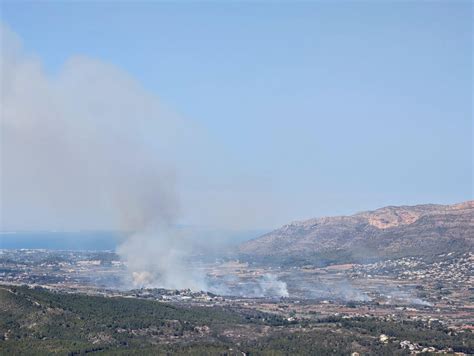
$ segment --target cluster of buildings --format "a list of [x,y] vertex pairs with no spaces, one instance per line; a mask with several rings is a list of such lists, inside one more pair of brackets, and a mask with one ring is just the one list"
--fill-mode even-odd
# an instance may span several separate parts
[[194,302],[201,303],[199,302],[207,303],[211,302],[216,303],[225,301],[225,298],[206,291],[193,291],[189,289],[184,289],[178,290],[176,289],[172,290],[160,288],[145,288],[141,289],[137,289],[121,292],[121,295],[125,297],[132,298],[148,299],[171,302]]
[[[267,270],[263,267],[252,267],[235,262],[202,267],[213,280],[227,283],[227,290],[214,294],[206,291],[180,290],[170,290],[161,288],[145,289],[119,290],[115,287],[121,284],[126,267],[112,251],[99,252],[93,251],[4,250],[0,250],[0,284],[26,284],[32,286],[40,286],[55,290],[156,300],[173,303],[192,303],[209,306],[216,305],[232,305],[285,315],[292,319],[330,315],[342,316],[385,317],[392,315],[396,318],[407,317],[429,323],[438,320],[456,320],[461,328],[467,326],[469,317],[474,310],[472,278],[474,255],[470,252],[454,254],[440,254],[429,259],[417,257],[394,259],[368,264],[331,266],[324,268],[295,268]],[[265,293],[282,288],[289,292],[289,296],[266,297]]]
[[362,264],[354,265],[351,272],[354,278],[361,277],[370,278],[377,275],[378,276],[382,275],[395,277],[400,280],[416,280],[432,282],[435,281],[444,283],[461,284],[472,283],[472,272],[474,269],[474,255],[471,251],[464,253],[456,253],[441,254],[431,257],[408,257],[397,259],[392,259],[370,264]]
[[124,266],[112,251],[68,251],[28,249],[9,249],[0,251],[0,282],[10,284],[22,284],[43,286],[53,289],[85,289],[98,286],[106,287],[110,286],[123,274]]

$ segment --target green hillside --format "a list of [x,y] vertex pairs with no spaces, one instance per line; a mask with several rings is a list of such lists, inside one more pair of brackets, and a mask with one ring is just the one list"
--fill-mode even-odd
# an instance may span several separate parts
[[449,335],[448,331],[439,326],[429,328],[419,323],[411,322],[398,323],[365,318],[348,320],[337,317],[321,320],[306,320],[289,322],[284,318],[247,309],[240,309],[216,307],[178,307],[158,302],[126,298],[111,298],[71,294],[54,293],[43,289],[30,289],[26,287],[0,286],[0,355],[23,354],[27,355],[66,354],[70,355],[87,353],[136,355],[151,354],[234,355],[249,355],[347,354],[356,351],[366,354],[380,355],[407,354],[406,350],[401,349],[398,342],[381,343],[378,338],[381,333],[389,334],[394,339],[411,341],[440,348],[452,347],[454,351],[473,352],[474,348],[472,334]]

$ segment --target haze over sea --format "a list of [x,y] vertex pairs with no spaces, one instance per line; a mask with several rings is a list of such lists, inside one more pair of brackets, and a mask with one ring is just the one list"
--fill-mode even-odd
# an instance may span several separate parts
[[[89,230],[85,231],[6,231],[0,232],[0,249],[40,249],[63,250],[115,250],[119,243],[124,237],[124,233],[117,231],[98,231]],[[181,229],[192,232],[190,238],[195,240],[204,236],[216,240],[217,247],[222,246],[236,245],[242,242],[259,236],[268,231],[262,230],[230,230],[198,228],[186,227],[182,226]]]

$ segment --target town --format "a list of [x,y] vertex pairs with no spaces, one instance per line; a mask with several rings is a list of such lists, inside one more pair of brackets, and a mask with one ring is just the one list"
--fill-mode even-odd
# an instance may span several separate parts
[[[126,284],[127,272],[126,266],[113,251],[62,251],[18,249],[20,250],[0,250],[0,283],[10,285],[24,285],[71,293],[157,300],[169,303],[205,305],[231,305],[274,313],[290,318],[311,318],[332,316],[365,317],[393,317],[429,321],[435,320],[459,329],[468,328],[474,311],[473,284],[474,256],[471,252],[433,256],[431,260],[418,257],[394,259],[368,264],[349,264],[320,267],[305,266],[288,268],[260,267],[237,261],[220,261],[205,264],[196,262],[196,267],[205,270],[209,288],[205,291],[197,291],[188,289],[178,290],[159,288],[139,287]],[[286,288],[283,294],[280,288]]]

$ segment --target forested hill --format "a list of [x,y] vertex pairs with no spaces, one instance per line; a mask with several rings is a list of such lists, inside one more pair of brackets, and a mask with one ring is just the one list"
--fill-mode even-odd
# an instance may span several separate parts
[[[293,319],[248,309],[214,307],[179,306],[132,298],[91,296],[76,294],[63,294],[40,289],[0,285],[0,355],[49,355],[53,354],[70,355],[90,353],[117,355],[269,355],[348,355],[354,352],[366,355],[404,355],[409,353],[400,347],[400,340],[407,340],[439,349],[450,349],[466,353],[474,352],[474,341],[471,333],[453,334],[440,324],[426,325],[419,321],[400,321],[368,317],[346,318],[339,316],[308,319]],[[379,342],[379,334],[390,334],[392,342],[386,343]]]

